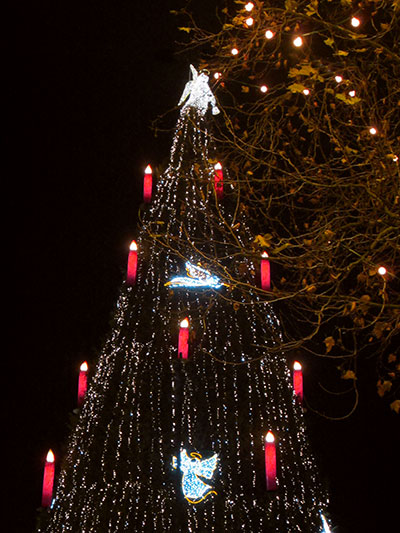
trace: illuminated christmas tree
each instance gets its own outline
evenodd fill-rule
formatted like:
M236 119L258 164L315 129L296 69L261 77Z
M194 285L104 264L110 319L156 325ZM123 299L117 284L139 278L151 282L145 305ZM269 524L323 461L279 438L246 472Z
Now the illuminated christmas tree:
M68 450L49 515L49 522L39 530L54 533L143 531L198 532L244 531L249 532L313 532L330 531L324 516L327 503L307 441L300 398L299 379L295 382L282 351L280 325L268 301L268 291L259 287L260 256L250 251L253 238L239 203L239 186L222 170L208 126L208 108L215 116L219 112L205 73L198 74L192 66L192 79L186 86L180 102L182 106L173 141L169 166L159 181L145 213L137 243L130 252L128 278L121 288L111 333L98 362L96 373L90 384ZM225 237L227 230L250 253L240 257ZM243 282L254 282L254 292L242 292L236 280L239 274Z

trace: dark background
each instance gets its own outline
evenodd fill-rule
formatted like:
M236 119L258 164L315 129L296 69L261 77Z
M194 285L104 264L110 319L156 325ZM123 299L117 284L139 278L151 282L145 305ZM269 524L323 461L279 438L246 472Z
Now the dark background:
M3 179L4 233L10 243L11 271L4 279L11 296L7 311L9 346L3 356L7 453L3 458L12 483L6 487L9 499L4 512L5 532L32 532L40 501L44 459L50 446L58 456L65 448L70 414L75 407L78 371L82 360L94 361L102 345L125 268L128 245L137 232L143 172L148 163L155 167L164 163L169 154L171 131L155 137L149 126L154 119L172 109L162 124L172 127L179 113L173 111L189 75L189 54L174 55L175 42L183 39L169 10L181 6L182 0L153 2L97 0L24 3L16 4L8 47L8 77L6 154L7 170ZM309 415L311 435L324 478L329 482L332 498L331 515L339 533L370 533L387 531L395 506L394 499L398 492L396 449L398 445L398 418L377 398L372 378L361 390L360 407L352 417L341 422L333 422ZM198 0L193 3L200 16L212 16L215 1ZM311 364L305 368L306 387L318 382L320 369Z

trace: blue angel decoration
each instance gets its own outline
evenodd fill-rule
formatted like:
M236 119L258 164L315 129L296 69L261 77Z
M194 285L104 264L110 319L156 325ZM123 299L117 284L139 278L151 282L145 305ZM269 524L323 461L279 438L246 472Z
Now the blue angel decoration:
M188 502L195 504L199 503L212 494L216 494L212 487L199 478L211 479L216 469L218 458L217 453L207 459L202 460L202 455L196 452L190 452L190 458L184 448L180 453L180 461L179 468L182 473L182 489L184 496ZM178 469L178 460L176 456L172 457L172 465L174 469Z
M196 266L188 261L185 264L187 276L176 276L164 285L174 288L180 287L195 288L219 288L225 284L216 276L210 274L210 273L199 266Z

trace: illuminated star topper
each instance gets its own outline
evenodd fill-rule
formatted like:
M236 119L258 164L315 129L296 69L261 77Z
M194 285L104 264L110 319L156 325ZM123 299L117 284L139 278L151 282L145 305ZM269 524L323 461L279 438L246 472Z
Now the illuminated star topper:
M219 288L224 285L227 286L216 276L212 275L207 271L199 266L194 265L188 261L185 264L187 276L176 276L164 285L173 288L181 287L192 288Z
M193 79L186 83L183 93L178 104L179 105L183 104L181 112L190 107L194 107L200 111L201 115L205 115L207 111L209 104L211 104L212 110L212 114L215 115L221 113L216 104L216 100L208 84L209 77L206 73L202 72L199 74L191 64L190 67Z
M177 457L173 455L172 462L173 469L180 469L182 473L182 489L184 496L188 502L195 504L199 503L212 494L217 494L211 486L201 480L200 477L211 480L217 467L218 455L216 454L207 459L202 459L202 455L196 452L191 452L189 457L186 450L184 449L180 451L180 461L179 466Z

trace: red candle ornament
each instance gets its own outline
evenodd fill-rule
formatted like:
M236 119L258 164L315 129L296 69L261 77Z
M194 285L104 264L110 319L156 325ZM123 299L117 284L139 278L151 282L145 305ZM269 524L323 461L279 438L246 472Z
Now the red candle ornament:
M55 467L55 458L53 453L50 448L47 455L45 464L43 481L42 498L42 507L50 507L52 500L53 490Z
M294 392L296 397L299 401L301 404L303 400L303 384L302 365L297 361L295 361L293 365L293 382Z
M189 321L186 317L185 319L181 321L180 326L178 344L178 357L184 359L188 359L189 335Z
M265 441L265 460L266 482L266 486L268 491L272 491L277 489L276 468L276 451L275 438L272 432L269 431L266 436Z
M214 174L215 180L214 182L216 194L218 199L222 199L223 197L223 175L222 166L220 162L219 162L214 165L215 175Z
M150 165L148 165L145 170L144 179L143 194L143 198L145 203L149 203L151 202L152 192L152 169Z
M131 286L135 285L136 281L137 269L137 245L135 241L132 241L128 258L127 277L127 286Z
M82 404L86 393L87 387L87 379L88 365L86 361L81 364L80 368L78 384L78 407L81 407Z
M261 288L264 290L269 291L271 287L270 276L270 261L269 263L268 255L266 251L265 250L262 254L261 265Z

